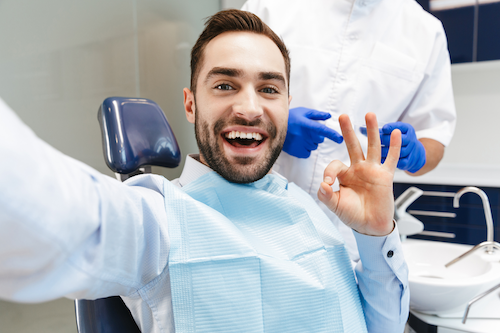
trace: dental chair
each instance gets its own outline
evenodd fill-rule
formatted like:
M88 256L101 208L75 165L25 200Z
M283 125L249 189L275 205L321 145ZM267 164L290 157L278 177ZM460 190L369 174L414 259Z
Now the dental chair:
M151 166L174 168L178 166L181 160L181 153L175 137L161 108L154 102L148 99L115 97L110 97L103 102L98 111L98 118L101 128L104 157L107 165L115 174L118 180L123 181L135 175L151 172ZM75 299L75 308L78 333L140 333L140 330L136 324L129 310L119 296L105 298L95 300Z

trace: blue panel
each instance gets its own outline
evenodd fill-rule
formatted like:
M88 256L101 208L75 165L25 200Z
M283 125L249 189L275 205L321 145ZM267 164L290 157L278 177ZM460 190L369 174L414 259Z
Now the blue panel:
M159 166L171 168L177 167L181 160L180 150L174 135L163 112L155 102L147 99L116 97L110 97L103 102L99 110L98 117L102 129L104 158L109 168L117 173L126 174L132 173L142 166Z
M409 187L414 186L425 191L446 192L455 193L465 186L439 185L417 184L395 183L394 186L394 194L396 198ZM492 208L500 208L500 188L486 187L481 186L480 188L487 194L490 204ZM434 205L432 204L438 205L443 204L452 206L453 198L446 197L421 196L416 202ZM465 206L482 207L482 202L479 195L466 193L460 199L460 206Z
M458 224L469 225L486 226L486 220L484 210L483 208L475 208L459 206L461 207L454 211L457 215L456 219ZM495 208L491 210L493 221L494 227L498 226L498 219L496 218L498 215L498 209Z
M456 63L471 62L473 57L473 45L474 23L474 7L471 6L447 10L430 12L435 16L442 21L448 40L448 46L452 63Z
M455 234L457 238L451 239L447 238L424 236L411 236L411 238L469 244L474 245L486 240L486 226L484 210L481 199L478 195L471 193L467 193L462 196L460 200L460 208L453 208L453 197L445 197L422 196L409 206L409 210L417 210L456 213L456 218L421 216L415 216L424 223L426 231L450 232ZM500 240L500 188L482 187L481 188L489 198L492 211L492 215L495 228L494 235L496 241ZM464 186L457 186L417 184L394 183L394 190L396 198L410 186L415 186L425 191L438 192L448 192L452 193L456 192Z
M413 330L414 331L420 333L437 333L438 331L438 327L434 325L429 324L421 320L410 312L409 315L408 324Z
M421 5L423 9L429 12L430 10L430 0L417 0L417 2Z
M130 312L120 297L119 296L112 297L94 300L85 300L83 299L75 300L78 333L141 333Z
M443 224L425 224L425 230L429 231L433 231L454 233L456 236L456 238L446 238L429 236L415 235L408 237L415 239L431 240L435 241L437 240L447 242L463 244L476 245L486 240L486 227L483 228L477 227L448 226Z
M477 50L477 61L495 60L500 59L500 3L492 3L492 4L479 5L478 37Z

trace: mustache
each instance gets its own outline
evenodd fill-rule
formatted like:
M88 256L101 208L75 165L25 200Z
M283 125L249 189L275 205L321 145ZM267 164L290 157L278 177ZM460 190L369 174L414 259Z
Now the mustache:
M264 128L269 135L270 138L273 139L277 136L277 130L275 125L271 122L266 123L260 118L250 121L246 120L242 118L232 116L229 120L222 118L217 120L214 125L214 135L217 136L221 131L225 127L231 125L238 125L252 127L257 127Z

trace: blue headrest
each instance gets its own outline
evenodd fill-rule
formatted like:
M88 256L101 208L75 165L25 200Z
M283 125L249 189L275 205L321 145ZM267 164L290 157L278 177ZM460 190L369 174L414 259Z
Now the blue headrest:
M178 166L181 160L180 150L174 135L162 110L154 101L140 98L108 97L101 105L98 112L98 119L101 127L104 157L108 167L116 173L129 174L146 165L173 168Z

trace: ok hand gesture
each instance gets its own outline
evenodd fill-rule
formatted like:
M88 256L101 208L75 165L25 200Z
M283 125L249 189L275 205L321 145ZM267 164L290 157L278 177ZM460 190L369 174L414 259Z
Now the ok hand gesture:
M365 117L367 127L368 145L366 160L348 116L344 114L339 117L339 121L344 139L350 156L351 166L348 167L339 161L332 161L324 171L324 179L318 192L318 198L331 210L338 216L343 223L360 233L375 236L383 236L391 233L394 227L393 219L394 209L393 184L393 176L398 162L401 145L401 134L400 130L394 130L391 135L389 151L385 162L381 165L381 146L378 126L375 114L369 112ZM339 181L339 190L334 193L331 187L337 177Z

